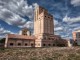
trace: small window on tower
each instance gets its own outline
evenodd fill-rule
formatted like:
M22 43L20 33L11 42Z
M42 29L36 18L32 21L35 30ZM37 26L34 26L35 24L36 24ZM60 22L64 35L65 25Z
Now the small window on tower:
M51 40L51 38L48 38L48 40Z
M43 10L41 7L41 12Z
M49 16L48 18L50 18Z

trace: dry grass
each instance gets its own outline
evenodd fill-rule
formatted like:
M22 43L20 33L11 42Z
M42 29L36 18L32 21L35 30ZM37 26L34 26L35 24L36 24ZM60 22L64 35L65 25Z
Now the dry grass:
M10 48L4 49L0 49L0 60L80 60L80 48L78 47L74 47L70 48L66 47L53 47L51 48Z

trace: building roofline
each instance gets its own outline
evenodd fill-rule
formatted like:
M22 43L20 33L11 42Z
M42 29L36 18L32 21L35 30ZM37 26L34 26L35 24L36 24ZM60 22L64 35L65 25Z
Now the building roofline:
M24 39L30 39L35 40L36 39L35 36L27 36L23 35L11 34L6 35L9 37L7 38L13 38Z

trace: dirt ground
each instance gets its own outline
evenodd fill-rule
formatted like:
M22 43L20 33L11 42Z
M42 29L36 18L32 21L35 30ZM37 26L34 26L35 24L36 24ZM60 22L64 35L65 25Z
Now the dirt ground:
M0 48L0 60L80 60L80 47L52 47L48 48L9 48L3 49L5 48Z

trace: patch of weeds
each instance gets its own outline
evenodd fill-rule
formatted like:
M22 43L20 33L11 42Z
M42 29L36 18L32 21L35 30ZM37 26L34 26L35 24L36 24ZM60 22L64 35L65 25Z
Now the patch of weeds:
M35 57L31 57L30 60L39 60Z
M56 56L53 57L58 57L63 56L63 54L57 53L53 54Z
M69 54L68 59L69 60L75 60L75 54Z
M0 52L4 52L5 50L5 48L0 48Z
M53 60L53 58L47 57L46 56L46 60Z

